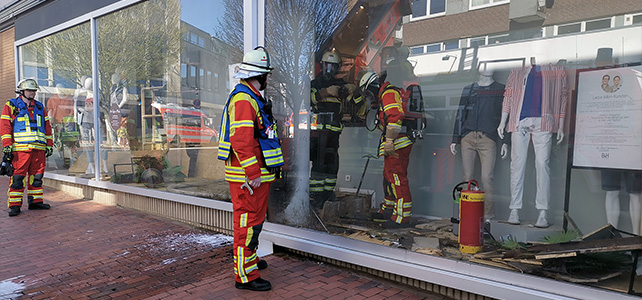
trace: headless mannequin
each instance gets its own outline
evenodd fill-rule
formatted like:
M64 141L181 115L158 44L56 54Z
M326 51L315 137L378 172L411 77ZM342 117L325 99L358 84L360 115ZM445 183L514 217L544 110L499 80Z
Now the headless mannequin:
M619 219L620 215L620 206L619 191L606 191L605 205L607 222L612 225L616 228L618 228ZM642 200L639 193L629 193L629 206L630 216L632 224L632 233L640 236L640 226L642 207Z
M493 76L494 72L491 68L487 68L480 72L480 77L477 83L480 86L487 86L491 85L494 81ZM502 159L506 158L508 153L507 148L508 150L508 144L502 144L500 154ZM457 155L456 143L450 143L450 150L453 155ZM502 114L502 121L505 122L504 117ZM503 139L503 134L499 137ZM507 113L506 116L507 118Z
M478 156L481 163L481 179L482 187L486 193L486 200L484 204L484 215L487 220L495 217L495 213L493 197L494 184L493 175L495 166L497 137L494 132L497 122L500 117L504 84L494 83L493 70L486 68L481 70L479 80L474 84L464 87L459 105L455 127L453 131L453 141L450 145L450 150L453 155L457 154L456 144L461 144L462 155L461 153L463 177L466 181L474 178L474 169ZM507 155L507 144L502 144L500 152L503 160Z
M514 202L519 204L521 207L521 196L517 196L513 190L521 190L523 193L523 179L524 165L520 168L517 163L513 164L520 155L526 155L529 142L525 142L526 149L516 150L516 147L512 147L511 162L511 207ZM549 225L547 221L547 209L542 209L540 208L537 222L534 226L539 227L548 227ZM505 111L502 115L500 123L497 129L500 138L503 138L504 132L509 115ZM564 137L563 129L564 125L564 118L559 117L559 124L556 138L558 146L563 141ZM539 180L546 180L539 174L542 173L546 174L547 171L540 172L539 169L548 168L547 163L541 163L545 165L538 167L537 150L536 153L536 172L538 179L538 198L540 197L539 193L540 185ZM507 223L514 224L520 224L518 213L519 208L511 208L511 212ZM542 132L538 129L533 132L527 133L532 136L533 145L535 146L536 137L532 134ZM534 57L531 57L530 60L532 68L536 68L536 62ZM514 146L519 137L512 136L513 146ZM539 155L550 155L547 153L542 153ZM544 195L541 197L550 197L550 195ZM547 205L549 199L544 199ZM520 177L519 171L522 173ZM524 121L529 119L527 117Z

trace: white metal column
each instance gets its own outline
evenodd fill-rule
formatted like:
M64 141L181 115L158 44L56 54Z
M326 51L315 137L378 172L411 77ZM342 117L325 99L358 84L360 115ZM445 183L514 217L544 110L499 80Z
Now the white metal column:
M265 0L244 0L244 52L247 52L260 45L264 45L265 37Z

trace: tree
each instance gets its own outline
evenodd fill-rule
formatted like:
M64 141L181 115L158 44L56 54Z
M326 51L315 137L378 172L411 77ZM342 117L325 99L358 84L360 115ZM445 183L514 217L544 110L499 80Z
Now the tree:
M112 90L112 75L116 73L130 84L146 85L149 80L164 78L168 81L174 81L179 83L175 92L180 92L180 74L170 71L174 68L180 68L181 39L180 0L149 0L101 17L97 19L98 42L99 80L94 80L94 84L98 84L101 111L107 116L110 104L109 97ZM91 30L88 22L46 37L24 46L25 52L44 55L44 62L36 58L39 63L43 63L49 70L64 79L82 86L81 77L92 77L91 52ZM168 88L176 89L176 85L168 84Z
M265 42L275 69L266 91L266 96L273 101L273 110L276 115L286 116L295 111L295 124L298 124L298 113L302 106L307 110L309 106L310 85L315 55L347 14L348 2L343 0L266 0ZM288 159L295 159L296 173L292 178L299 178L294 185L294 194L290 196L290 204L286 210L287 220L298 225L305 223L308 215L308 180L307 175L309 140L307 131L299 131L295 125L296 154ZM241 49L243 40L243 23L242 0L224 0L225 8L225 18L219 23L218 38ZM242 54L236 53L230 58L232 62L241 62Z

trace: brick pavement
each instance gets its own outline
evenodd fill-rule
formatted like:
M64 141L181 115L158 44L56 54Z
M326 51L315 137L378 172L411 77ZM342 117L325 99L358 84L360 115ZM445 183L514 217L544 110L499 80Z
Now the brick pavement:
M268 292L257 292L234 289L233 282L231 237L192 228L182 224L151 216L140 212L97 204L72 197L62 192L45 188L45 202L53 205L51 211L28 211L24 202L22 214L9 218L5 207L0 214L0 250L3 258L0 264L0 299L258 299L445 299L443 297L393 283L361 275L342 269L283 253L277 253L264 258L269 264L268 269L262 271L262 277L272 282L273 290ZM8 177L0 177L0 190L8 185ZM7 196L3 193L0 199L5 204Z

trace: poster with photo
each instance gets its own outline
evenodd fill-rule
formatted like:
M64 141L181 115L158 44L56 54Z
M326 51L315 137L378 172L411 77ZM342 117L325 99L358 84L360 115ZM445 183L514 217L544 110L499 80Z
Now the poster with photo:
M642 170L642 66L587 71L579 73L577 92L577 104L575 126L575 140L573 154L573 166L580 167L610 168L617 169Z

